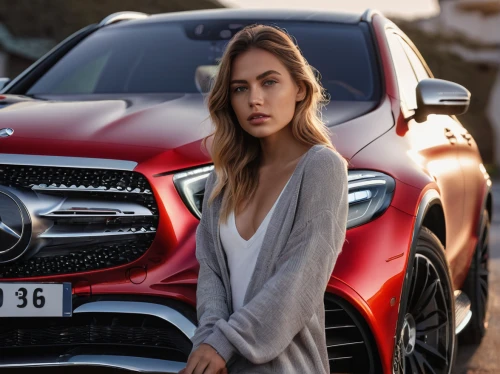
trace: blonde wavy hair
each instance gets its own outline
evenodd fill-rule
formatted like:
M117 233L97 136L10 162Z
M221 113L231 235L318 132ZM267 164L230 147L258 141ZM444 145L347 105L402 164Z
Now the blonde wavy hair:
M315 74L315 69L308 64L298 47L287 33L276 26L252 25L244 28L234 35L222 56L208 99L208 108L211 119L215 126L215 131L204 139L202 143L206 147L207 139L213 136L210 154L212 158L217 179L208 202L210 206L219 194L223 193L223 200L220 215L221 222L226 222L230 212L246 199L251 200L258 186L259 168L261 153L260 141L243 130L238 121L230 102L230 84L232 64L236 56L252 48L258 48L271 53L283 63L296 83L303 82L306 89L305 98L296 104L295 114L290 124L293 136L304 145L322 144L336 152L330 138L329 128L322 122L321 109L327 102L324 89Z

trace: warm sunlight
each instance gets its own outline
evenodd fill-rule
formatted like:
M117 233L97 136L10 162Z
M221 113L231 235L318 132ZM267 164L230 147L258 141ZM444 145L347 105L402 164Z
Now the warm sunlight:
M392 16L410 19L415 18L429 17L435 15L439 12L438 0L420 0L416 1L404 0L358 0L349 2L329 0L310 0L306 1L294 0L220 0L224 5L236 7L249 8L283 8L287 9L294 8L321 9L325 9L349 12L361 12L368 8L377 9L381 11L387 16Z

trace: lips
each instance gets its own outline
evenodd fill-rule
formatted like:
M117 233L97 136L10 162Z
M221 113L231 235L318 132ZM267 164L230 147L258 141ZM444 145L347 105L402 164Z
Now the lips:
M270 117L256 117L251 120L248 122L252 125L258 125L262 124L270 119Z
M251 120L255 118L264 117L270 117L267 114L259 112L254 112L256 113L253 113L246 119Z

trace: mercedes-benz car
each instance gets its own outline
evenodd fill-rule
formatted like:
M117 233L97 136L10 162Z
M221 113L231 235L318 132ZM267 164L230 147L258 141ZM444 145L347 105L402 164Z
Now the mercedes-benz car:
M195 255L195 233L202 211L206 178L213 170L213 162L200 141L214 132L204 103L227 41L246 24L261 23L277 25L294 37L307 61L316 69L331 102L323 109L323 119L330 130L333 144L349 162L349 211L347 237L324 295L326 337L331 373L451 373L459 338L477 344L486 331L488 296L488 233L492 210L491 182L474 140L456 117L468 109L471 94L463 86L435 78L414 44L395 24L373 9L360 14L306 11L223 9L152 15L129 12L114 14L73 34L12 80L3 79L0 101L0 367L98 365L136 370L175 373L185 367L198 318L196 311L197 262Z

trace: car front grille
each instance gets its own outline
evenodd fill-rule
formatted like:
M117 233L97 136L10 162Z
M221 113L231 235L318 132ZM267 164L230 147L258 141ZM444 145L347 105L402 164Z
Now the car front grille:
M33 232L30 243L22 257L17 260L0 264L0 278L10 278L72 273L107 268L131 262L142 256L151 245L155 237L158 221L158 208L149 184L145 177L134 171L81 168L31 166L0 164L0 188L19 199L27 209L32 222Z
M374 341L366 323L355 309L344 300L330 294L325 294L325 318L326 340L327 345L330 369L330 373L358 373L368 374L381 372L380 363Z
M191 350L192 343L182 332L169 322L155 316L135 314L105 313L74 314L71 318L9 318L0 325L0 348L6 357L17 355L21 352L35 352L39 354L45 350L64 352L86 349L88 353L92 349L102 352L110 352L114 351L148 357L164 358L168 356L177 361L186 361Z

